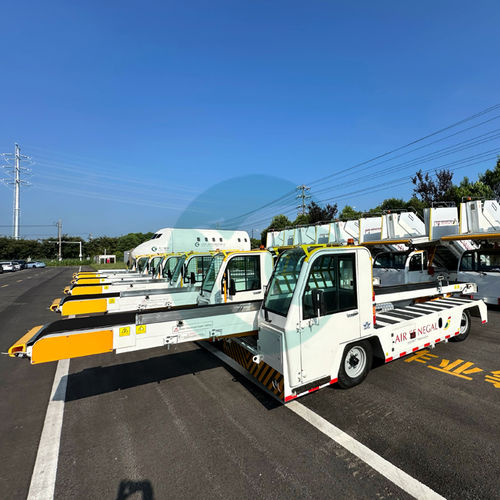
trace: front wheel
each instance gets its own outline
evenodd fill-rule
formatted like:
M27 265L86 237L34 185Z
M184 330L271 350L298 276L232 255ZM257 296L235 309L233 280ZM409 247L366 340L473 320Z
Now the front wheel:
M459 335L454 336L449 339L450 342L460 342L465 340L468 336L470 332L471 326L471 318L469 310L463 310L459 330Z
M338 379L338 383L340 387L345 389L353 387L361 383L366 377L372 365L372 348L370 343L366 341L360 341L346 346L339 371Z

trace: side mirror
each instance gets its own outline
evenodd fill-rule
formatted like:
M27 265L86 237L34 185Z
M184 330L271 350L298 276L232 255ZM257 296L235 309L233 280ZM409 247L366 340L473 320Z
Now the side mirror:
M323 290L317 289L312 290L312 304L314 313L318 318L326 313L326 309Z
M196 273L192 272L190 274L190 284L193 285L195 284L196 280L195 274Z

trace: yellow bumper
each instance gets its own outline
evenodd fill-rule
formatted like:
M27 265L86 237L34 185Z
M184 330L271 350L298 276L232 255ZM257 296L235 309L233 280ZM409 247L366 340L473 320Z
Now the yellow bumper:
M98 294L102 294L103 292L103 287L101 286L80 286L76 285L71 291L71 295L83 295Z
M87 300L83 299L81 300L64 302L60 308L61 314L65 316L72 315L76 315L107 312L107 299L93 299Z
M22 357L26 355L26 345L31 338L37 334L42 327L42 324L34 327L30 330L22 337L10 347L8 351L8 355L12 357Z
M59 305L61 301L61 299L54 299L54 300L51 305L50 308L51 311L56 312L59 310Z

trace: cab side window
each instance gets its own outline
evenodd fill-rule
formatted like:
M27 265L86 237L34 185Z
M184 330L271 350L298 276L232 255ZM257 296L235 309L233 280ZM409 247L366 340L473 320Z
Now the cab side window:
M474 255L471 251L470 253L465 253L462 257L460 265L460 270L463 271L474 271L475 268L474 263Z
M344 255L328 255L322 256L315 261L310 272L303 297L303 315L304 319L315 317L317 313L313 310L312 299L312 294L315 289L319 289L323 291L323 297L325 305L325 314L330 314L356 308L357 302L355 271L355 258L354 254L346 254Z
M228 264L229 276L230 279L234 284L236 292L256 290L261 289L260 259L258 255L251 255L247 256L243 256L233 257Z
M409 267L409 271L422 271L422 253L417 253L419 254L415 254L410 258Z
M187 269L187 273L186 278L190 281L192 272L194 274L195 282L196 283L202 282L207 272L211 262L212 258L211 256L199 256L191 259L188 264Z

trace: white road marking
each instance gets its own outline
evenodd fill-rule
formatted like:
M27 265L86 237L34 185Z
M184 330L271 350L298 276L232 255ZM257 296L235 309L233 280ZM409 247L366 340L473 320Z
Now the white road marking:
M59 452L62 425L67 384L67 377L69 369L70 360L66 359L58 362L40 441L27 499L32 500L52 499L54 494Z
M22 278L21 280L17 280L18 283L23 281Z
M411 476L388 461L323 418L297 401L292 401L286 404L286 407L291 410L354 455L406 492L418 499L431 500L439 499L446 500L441 495ZM206 342L198 342L196 343L223 361L249 380L255 383L255 379L237 363L231 358L226 355ZM263 387L258 383L259 387Z
M351 453L366 463L372 468L409 494L419 499L442 499L444 498L433 490L394 465L317 414L297 401L287 403L287 407Z
M2 288L10 286L7 284L3 285L2 284Z

